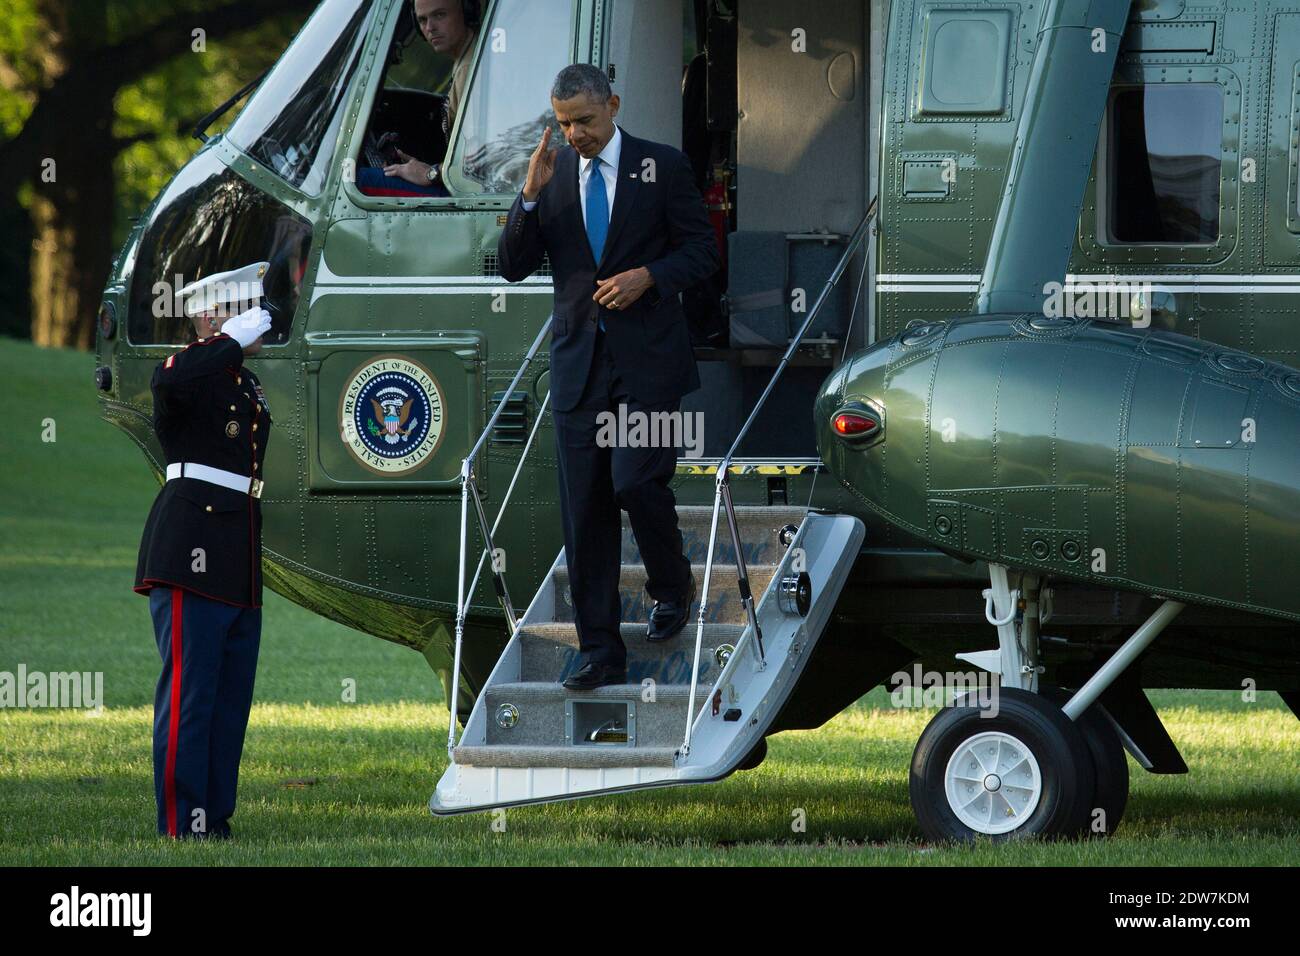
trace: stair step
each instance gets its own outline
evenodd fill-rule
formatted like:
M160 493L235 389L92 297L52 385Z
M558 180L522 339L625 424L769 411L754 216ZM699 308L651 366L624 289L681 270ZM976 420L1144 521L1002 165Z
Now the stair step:
M454 748L453 759L459 765L508 768L530 768L563 767L582 769L593 769L617 767L670 767L674 765L675 747L640 748L617 745L555 746L462 746Z
M778 537L779 529L788 524L798 527L806 515L806 509L794 507L737 506L735 510L746 562L750 564L779 563L785 549ZM713 506L688 506L677 507L679 527L683 537L684 554L694 564L703 565L707 555ZM736 559L725 511L720 510L714 550L714 562L735 565ZM621 562L626 565L641 563L642 559L627 519L624 514L622 541Z
M669 745L676 742L684 735L687 702L690 692L689 684L653 686L653 700L642 699L648 689L639 683L611 685L586 691L572 691L555 682L524 682L490 686L486 691L487 745L553 746L564 742L566 735L566 703L571 700L619 703L627 701L635 719L634 740L639 748ZM503 728L496 721L497 709L505 704L513 705L519 714L513 727ZM696 710L707 700L710 684L697 684Z
M651 703L640 700L646 687L639 683L613 684L587 690L576 691L565 688L558 682L544 681L522 681L511 683L501 683L488 688L489 693L511 694L520 701L562 701L569 698L580 699L607 699L613 701L633 700L648 707ZM656 684L654 690L655 702L684 702L690 691L689 684ZM697 687L697 697L702 701L707 687Z
M715 564L712 570L708 610L705 623L744 623L745 615L737 587L737 566ZM625 565L621 566L619 586L621 609L620 620L624 622L648 622L654 601L645 590L647 575L644 565ZM575 620L569 589L568 568L562 563L556 570L553 582L557 620L567 622ZM757 601L777 570L776 564L749 565L748 571L751 590ZM698 595L703 591L704 564L695 564L693 570ZM699 601L692 603L690 614L693 621L698 617Z
M683 631L670 640L652 643L645 640L646 625L639 623L625 623L620 626L620 635L627 650L627 681L638 686L648 678L661 685L689 683L694 654L697 617L692 615ZM559 682L574 674L579 666L579 643L575 622L525 624L520 631L521 661L521 680ZM715 649L722 644L737 645L744 631L744 625L736 623L705 623L701 646L699 681L712 681L720 670L715 659Z

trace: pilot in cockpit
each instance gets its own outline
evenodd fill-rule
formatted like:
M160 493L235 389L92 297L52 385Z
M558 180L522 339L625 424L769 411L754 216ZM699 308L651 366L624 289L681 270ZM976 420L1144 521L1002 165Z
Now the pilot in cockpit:
M412 0L412 14L416 27L435 53L452 56L453 60L448 91L443 103L441 122L443 143L448 143L462 102L481 19L480 0ZM437 196L449 195L442 178L443 156L422 158L410 155L393 142L394 135L380 137L373 150L366 150L373 164L358 169L358 183L367 193L394 190Z

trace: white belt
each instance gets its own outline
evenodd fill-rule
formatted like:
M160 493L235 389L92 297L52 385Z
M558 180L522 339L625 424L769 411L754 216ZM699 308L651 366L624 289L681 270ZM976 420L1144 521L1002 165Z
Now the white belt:
M245 493L257 498L261 497L263 484L262 480L200 464L183 462L167 464L166 475L168 481L184 477L195 479L227 488L241 493Z

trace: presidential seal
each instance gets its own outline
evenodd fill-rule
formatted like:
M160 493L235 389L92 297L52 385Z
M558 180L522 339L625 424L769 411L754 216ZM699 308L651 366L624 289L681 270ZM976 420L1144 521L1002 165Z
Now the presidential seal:
M412 472L427 462L440 442L444 421L444 403L439 385L430 373L419 364L399 356L385 356L369 361L353 373L343 393L340 412L342 440L366 469L388 476Z

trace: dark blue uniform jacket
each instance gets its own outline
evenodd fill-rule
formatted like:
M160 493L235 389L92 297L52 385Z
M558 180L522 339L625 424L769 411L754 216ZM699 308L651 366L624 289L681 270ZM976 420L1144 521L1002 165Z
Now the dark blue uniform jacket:
M261 607L261 514L259 498L187 476L165 482L154 503L145 526L139 552L135 590L146 594L154 585L178 587L236 606ZM152 380L154 427L167 463L196 463L260 479L271 422L270 412L255 374L243 367L243 352L237 341L222 333L196 342L159 363Z

